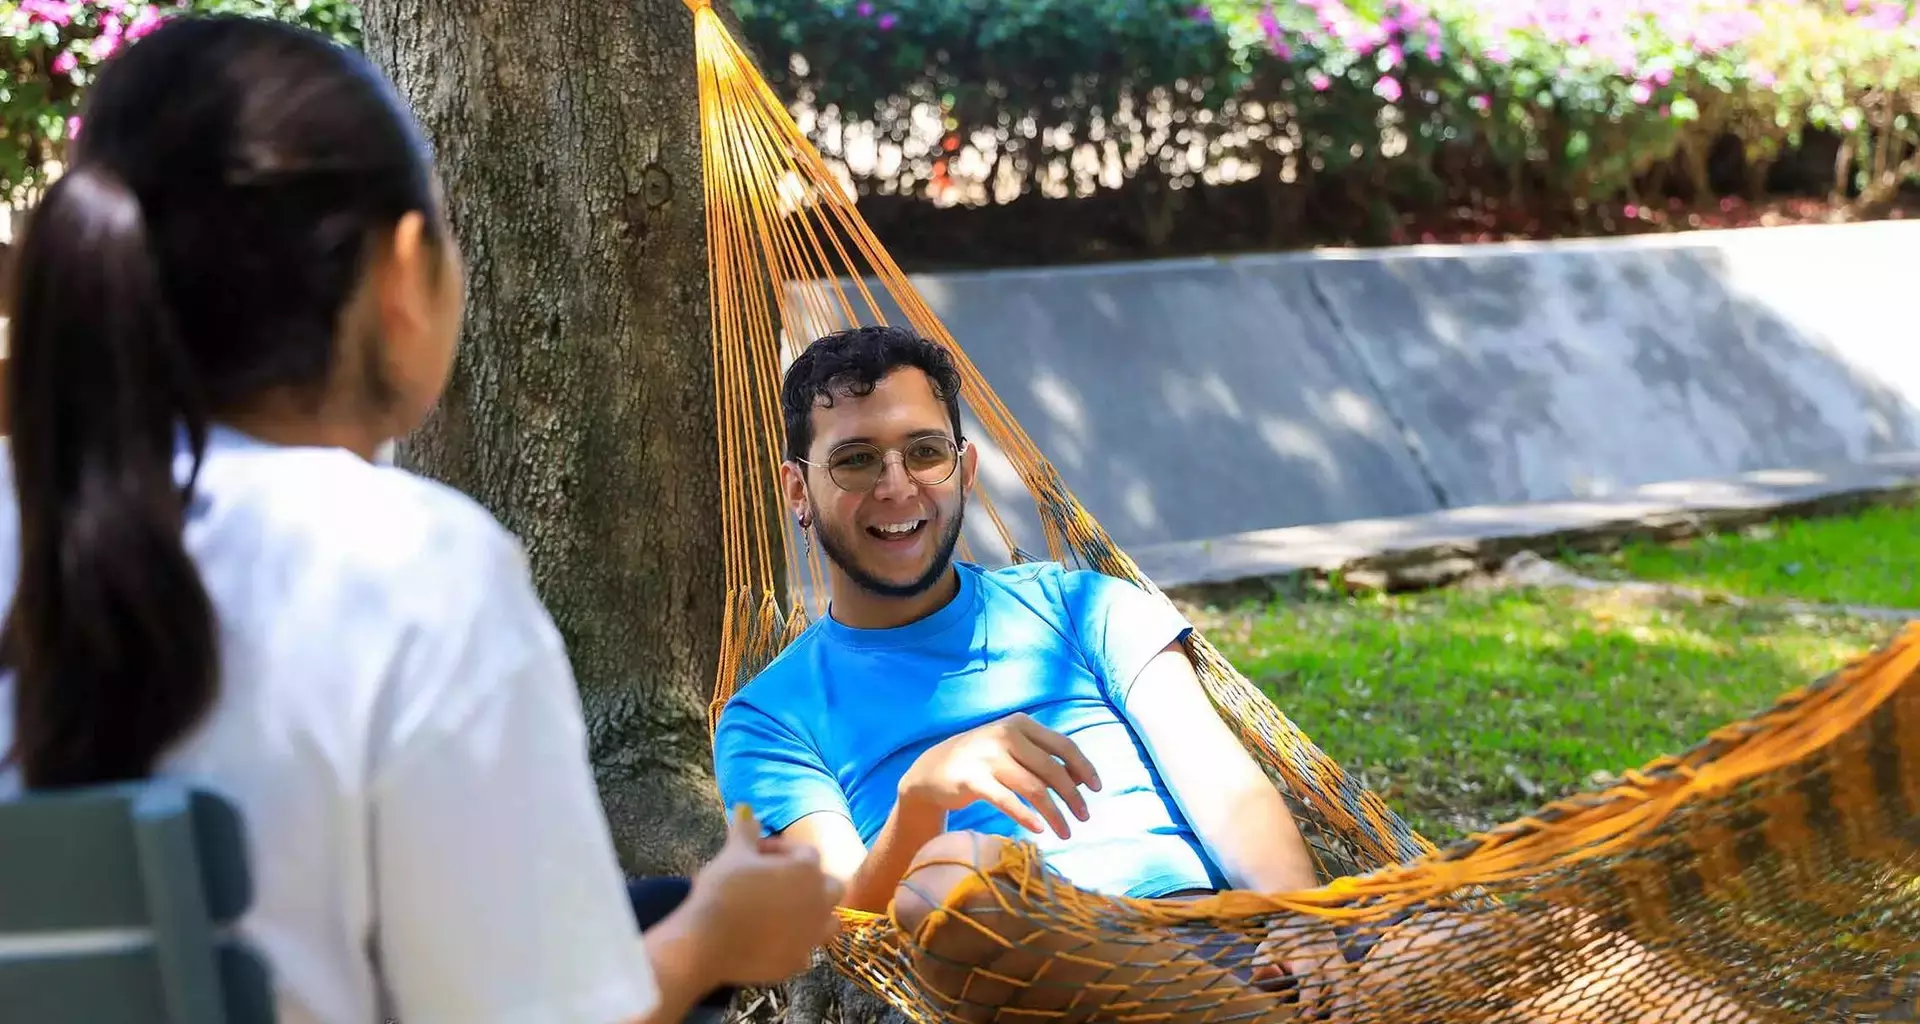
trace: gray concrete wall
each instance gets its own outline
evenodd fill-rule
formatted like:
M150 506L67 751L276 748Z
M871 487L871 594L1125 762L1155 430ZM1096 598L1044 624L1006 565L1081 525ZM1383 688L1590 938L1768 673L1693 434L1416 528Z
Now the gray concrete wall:
M1920 341L1912 296L1920 287L1920 224L1890 222L1574 242L1272 255L1092 267L915 276L914 283L1069 485L1123 547L1163 544L1283 527L1509 502L1601 498L1650 483L1847 462L1920 448ZM1030 503L1009 470L989 452L982 482L1028 543L1038 542Z

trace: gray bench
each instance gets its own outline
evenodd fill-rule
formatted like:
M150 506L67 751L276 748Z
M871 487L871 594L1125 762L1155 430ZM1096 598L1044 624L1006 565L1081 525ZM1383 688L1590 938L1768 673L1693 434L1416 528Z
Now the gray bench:
M210 793L163 780L33 795L0 804L0 1009L6 1021L102 1024L272 1024L275 1014L268 967L230 928L253 900L241 818L232 805Z

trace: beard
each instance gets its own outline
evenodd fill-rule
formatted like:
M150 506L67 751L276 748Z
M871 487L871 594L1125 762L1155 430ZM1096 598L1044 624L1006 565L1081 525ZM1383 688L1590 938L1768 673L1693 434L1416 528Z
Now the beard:
M951 562L963 526L964 508L963 503L958 506L934 548L934 555L925 571L913 581L903 584L883 580L862 568L853 553L854 544L845 542L836 529L829 529L825 521L815 516L817 539L826 557L845 574L854 585L873 595L887 598L902 599L918 596L937 584Z

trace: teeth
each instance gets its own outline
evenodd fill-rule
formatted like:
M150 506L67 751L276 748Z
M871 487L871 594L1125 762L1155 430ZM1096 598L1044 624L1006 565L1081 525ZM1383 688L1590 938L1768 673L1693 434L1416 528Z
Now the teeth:
M890 534L903 534L911 531L920 525L920 521L912 521L904 523L885 525L874 527L877 531Z

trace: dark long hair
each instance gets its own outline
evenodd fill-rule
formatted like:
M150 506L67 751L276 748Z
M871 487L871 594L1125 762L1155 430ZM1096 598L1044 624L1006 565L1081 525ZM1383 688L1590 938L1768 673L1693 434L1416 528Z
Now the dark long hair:
M183 17L166 24L109 63L88 94L67 169L31 215L14 254L6 408L19 517L19 576L0 651L15 675L15 760L28 787L47 788L144 778L160 755L205 716L219 689L218 632L213 607L183 543L183 522L210 420L270 391L315 396L333 376L340 314L361 279L372 239L415 210L437 225L429 159L417 129L381 77L363 58L311 32L270 21L229 17Z

